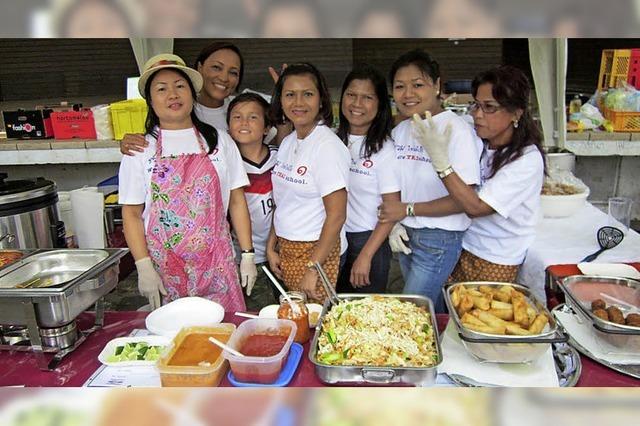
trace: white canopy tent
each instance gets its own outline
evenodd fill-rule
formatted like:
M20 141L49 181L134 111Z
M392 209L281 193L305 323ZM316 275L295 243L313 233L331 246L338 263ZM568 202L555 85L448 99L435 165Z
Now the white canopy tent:
M567 65L567 38L531 38L529 42L529 53L532 73L538 102L540 118L542 126L545 146L553 146L564 147L566 138L566 114L564 106L565 100Z

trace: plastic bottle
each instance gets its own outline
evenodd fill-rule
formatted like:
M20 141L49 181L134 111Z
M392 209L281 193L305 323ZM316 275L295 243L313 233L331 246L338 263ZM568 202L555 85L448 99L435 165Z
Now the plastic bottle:
M569 114L575 114L580 113L581 105L582 107L582 102L579 96L580 95L575 95L573 99L571 101L569 105Z

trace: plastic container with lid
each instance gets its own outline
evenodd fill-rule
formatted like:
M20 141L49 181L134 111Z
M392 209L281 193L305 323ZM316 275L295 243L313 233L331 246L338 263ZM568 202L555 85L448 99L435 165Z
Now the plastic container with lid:
M286 299L281 294L280 299L280 306L277 312L277 318L290 320L296 323L297 327L296 335L294 341L301 344L305 343L310 339L311 335L309 328L309 313L306 304L306 297L305 293L296 291L286 292L295 305L292 307Z
M286 336L286 340L280 351L276 355L263 357L257 356L247 356L239 357L226 350L222 352L224 358L228 360L235 379L245 383L259 383L263 384L274 383L278 378L285 363L297 329L296 325L292 320L260 318L262 319L252 319L242 322L227 344L232 348L240 352L248 338L254 335L277 335Z
M208 342L208 337L213 336L226 343L230 338L236 328L234 324L226 323L221 323L214 326L203 327L201 326L185 327L176 335L170 347L157 362L156 366L160 373L162 387L198 387L217 386L228 369L228 362L222 355L222 351L212 343ZM217 358L211 363L205 363L195 362L197 357L191 349L190 354L195 361L190 365L174 365L173 360L174 356L185 342L187 337L194 334L203 335L203 339L207 339L207 344L211 346L206 348L218 353Z

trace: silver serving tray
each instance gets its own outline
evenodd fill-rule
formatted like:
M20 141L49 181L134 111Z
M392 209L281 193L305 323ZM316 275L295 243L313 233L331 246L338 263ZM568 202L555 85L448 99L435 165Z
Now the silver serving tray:
M533 361L543 355L547 350L549 343L562 343L568 341L568 336L559 329L556 320L546 307L532 295L527 287L517 284L498 282L477 282L462 282L446 285L443 290L444 299L448 309L450 317L454 322L462 343L473 356L482 361L501 363L524 363ZM482 285L497 287L508 285L523 293L538 311L546 314L550 320L547 331L539 334L530 336L498 335L483 333L468 329L462 325L461 320L451 301L451 291L457 285L472 286L476 287Z
M25 289L54 287L71 281L85 273L109 257L109 252L102 250L68 249L42 252L28 256L20 266L0 276L0 289Z
M437 375L437 367L442 361L442 352L440 346L440 339L432 301L426 297L418 295L394 294L339 294L338 297L343 300L355 300L364 298L368 296L378 296L388 298L396 298L402 301L413 303L420 307L425 307L430 314L433 328L438 359L435 365L430 367L341 366L330 365L319 363L316 359L319 338L322 327L322 320L329 310L331 306L328 299L325 303L312 340L308 357L315 367L316 374L321 381L327 384L363 384L386 385L398 385L403 384L417 386L430 386L435 383Z
M620 364L612 363L597 357L581 345L574 339L571 336L568 343L580 353L598 363L618 372L635 378L640 379L640 364L638 365ZM565 304L560 304L553 309L552 312L556 312L556 311L573 314L577 314L571 307Z
M631 326L618 324L604 320L594 315L591 311L590 306L586 306L571 289L578 282L590 282L608 284L619 286L628 287L640 292L640 282L629 278L598 276L575 275L564 278L560 282L560 287L567 297L570 302L572 307L576 308L577 313L592 323L597 330L603 333L610 333L618 335L637 336L637 342L640 348L640 328ZM620 345L627 345L629 342L623 341ZM614 305L616 304L605 301L609 305Z

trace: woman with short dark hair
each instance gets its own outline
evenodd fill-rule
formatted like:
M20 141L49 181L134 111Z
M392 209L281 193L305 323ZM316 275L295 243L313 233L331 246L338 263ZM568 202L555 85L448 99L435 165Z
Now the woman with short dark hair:
M433 118L434 126L443 133L447 128L451 137L448 153L462 184L473 190L473 186L480 183L479 162L481 142L467 122L453 112L444 110L440 96L441 85L439 64L426 52L417 48L402 55L393 63L389 76L392 86L394 100L401 116L406 118L394 128L392 134L398 158L402 203L392 202L384 203L381 209L381 218L402 222L395 225L389 236L391 246L400 246L401 238L408 240L408 245L398 257L405 282L404 292L410 294L421 294L433 300L437 312L444 312L444 303L441 293L441 289L457 262L460 255L463 234L472 221L452 203L433 216L425 216L416 206L423 202L439 199L449 194L443 182L449 170L435 170L432 166L434 159L425 151L413 128L410 117L428 112Z

